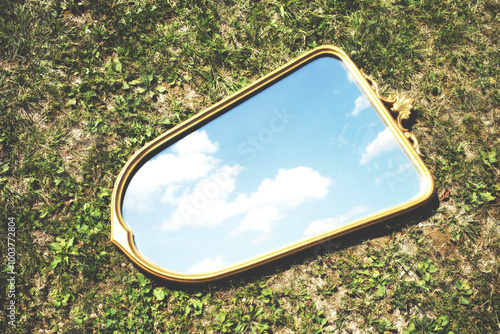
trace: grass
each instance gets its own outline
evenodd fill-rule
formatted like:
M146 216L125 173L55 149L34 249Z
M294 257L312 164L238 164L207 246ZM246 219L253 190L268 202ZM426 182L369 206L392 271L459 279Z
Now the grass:
M2 249L8 250L8 217L15 217L16 327L9 326L6 305L0 315L5 333L135 333L196 332L235 333L499 333L500 235L499 223L500 160L500 4L497 0L457 1L446 0L356 1L250 1L99 0L19 1L3 2L0 9L0 205L2 213ZM435 207L422 211L419 217L395 222L313 249L284 263L220 282L194 287L177 286L145 276L109 241L109 209L111 189L121 167L136 150L171 127L313 47L322 44L338 45L385 88L417 99L412 126L438 187ZM7 262L1 276L3 300L8 301Z

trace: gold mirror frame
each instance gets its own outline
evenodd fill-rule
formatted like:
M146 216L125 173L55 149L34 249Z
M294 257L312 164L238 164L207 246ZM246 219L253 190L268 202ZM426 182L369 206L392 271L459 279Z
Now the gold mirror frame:
M111 241L117 246L138 266L149 273L168 280L180 282L197 283L205 282L233 275L319 244L329 239L343 235L407 212L423 205L431 199L434 193L434 182L431 174L419 155L421 155L416 137L403 126L403 121L408 119L413 103L413 99L395 95L382 96L375 81L358 69L345 52L334 46L320 46L306 53L237 92L171 129L146 145L132 156L118 175L113 191L111 201ZM122 216L122 203L127 185L137 169L156 152L175 143L183 137L203 125L215 119L248 98L257 94L302 66L320 57L325 56L334 57L341 61L382 120L391 130L420 175L425 188L418 197L395 207L390 208L351 222L328 232L231 266L210 273L190 274L171 271L147 260L135 247L133 231L127 225Z

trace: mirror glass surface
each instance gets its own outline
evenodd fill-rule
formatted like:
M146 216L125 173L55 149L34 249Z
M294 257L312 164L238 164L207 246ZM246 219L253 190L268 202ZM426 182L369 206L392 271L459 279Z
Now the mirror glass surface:
M159 152L136 171L126 189L122 204L123 221L133 232L136 249L149 261L167 270L183 273L209 273L224 269L325 233L372 214L400 205L418 197L424 190L423 179L390 128L384 122L338 58L327 56L315 59Z

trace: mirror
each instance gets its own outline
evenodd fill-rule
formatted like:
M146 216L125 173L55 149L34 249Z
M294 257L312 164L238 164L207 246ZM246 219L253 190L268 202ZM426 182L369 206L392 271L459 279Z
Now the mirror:
M168 132L139 151L125 166L117 180L112 199L112 240L136 263L144 269L163 278L187 282L207 281L232 274L319 243L328 239L420 206L430 198L434 189L431 175L400 128L363 75L340 49L328 45L313 50Z

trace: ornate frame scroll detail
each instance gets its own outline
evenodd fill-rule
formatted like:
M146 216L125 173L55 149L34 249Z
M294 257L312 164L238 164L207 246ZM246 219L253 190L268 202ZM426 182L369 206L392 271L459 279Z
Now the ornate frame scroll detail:
M413 108L414 99L403 96L398 95L390 94L386 97L382 96L379 89L378 85L374 79L368 75L361 68L361 72L363 76L367 81L378 98L389 106L391 108L389 110L397 122L398 128L403 132L405 136L410 142L415 150L419 155L423 156L420 150L418 141L415 135L403 126L402 122L409 119L411 113L411 109Z

